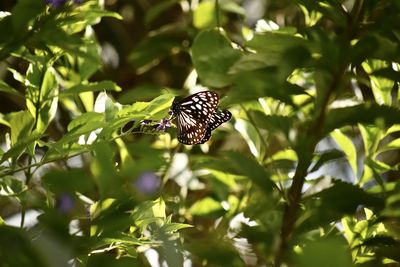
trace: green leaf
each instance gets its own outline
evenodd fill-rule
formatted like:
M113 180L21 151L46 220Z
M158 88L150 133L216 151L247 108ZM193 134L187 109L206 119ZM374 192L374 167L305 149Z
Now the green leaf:
M103 199L114 196L118 196L118 192L122 186L122 182L119 176L117 175L114 167L113 152L108 144L104 143L95 143L93 146L95 157L92 163L90 168L99 189L100 197Z
M41 135L37 134L33 134L19 141L14 145L6 152L2 155L0 162L0 164L11 158L14 163L28 148L29 148L37 141L43 136Z
M126 160L122 165L120 169L120 174L126 177L129 177L132 182L141 176L147 173L153 173L158 176L157 171L164 166L166 162L165 155L162 150L152 147L151 138L139 138L141 139L136 139L134 143L128 145L127 149L129 153L129 156L133 158L132 160Z
M14 69L10 68L7 69L12 73L14 79L19 82L23 84L26 84L26 80L25 76L21 74L21 73ZM30 81L29 80L30 84L39 85L39 81L38 81L35 83ZM28 68L27 74L28 73L29 73L31 66L31 64Z
M353 171L354 175L354 176L357 180L358 176L357 163L357 152L355 147L353 143L347 136L343 134L340 130L337 129L331 133L332 138L333 138L342 150L346 156L349 163Z
M262 157L263 153L264 153L262 143L262 139L260 139L265 137L259 135L255 127L257 127L248 121L243 119L237 118L235 123L235 127L236 131L238 131L246 142L251 152L254 156L258 158Z
M145 230L150 223L164 222L164 217L158 218L154 216L153 207L156 203L159 200L154 200L156 201L146 201L142 202L138 205L137 205L132 213L131 218L135 223L136 226L140 227L142 232L145 231Z
M137 69L137 72L142 73L146 71L155 65L159 63L160 60L169 55L170 55L173 50L180 50L182 47L182 42L181 37L178 32L164 32L162 33L148 37L141 42L133 49L128 58L129 62Z
M84 50L85 46L85 40L79 37L81 36L77 34L71 34L56 24L47 24L46 27L41 29L42 30L35 35L42 42L48 45L55 46L71 54L76 56L85 58L89 58L91 56ZM68 39L68 42L64 41ZM93 61L97 61L94 58Z
M309 11L316 11L324 15L324 17L330 20L338 26L345 27L348 19L347 14L343 7L341 6L340 1L317 1L301 0L300 2L301 4L306 6Z
M58 90L58 86L54 75L51 68L47 68L45 73L41 84L40 95L40 103L39 116L37 119L36 129L39 133L43 133L54 118L56 114L58 105L58 96L57 98Z
M230 190L234 191L238 189L238 186L235 180L238 176L236 175L229 174L229 173L211 169L211 174L215 179L221 183Z
M146 25L148 26L164 12L179 2L178 0L166 0L161 2L153 4L150 9L149 8L145 14L144 13L145 17L144 20Z
M301 267L309 267L332 266L353 267L352 259L350 251L348 248L348 244L346 240L343 236L332 235L327 237L318 238L317 240L312 240L308 241L303 244L304 248L301 254L297 255L295 262Z
M147 116L151 115L147 112L149 112L147 109L150 104L149 102L135 102L135 103L129 106L123 107L117 114L118 117L124 118L129 117L133 119L136 116Z
M115 103L109 96L106 92L100 92L97 97L95 101L94 108L95 111L99 113L103 113L105 122L109 122L112 121L116 116L119 111L122 107L119 103Z
M400 124L400 110L389 106L372 104L361 104L355 106L333 109L328 112L323 127L322 134L323 136L327 134L336 129L349 125L354 125L358 123L375 125L379 127L388 127L394 124Z
M173 233L182 229L191 228L195 226L193 226L188 224L176 223L168 223L164 225L159 229L162 231L166 233Z
M52 193L58 194L67 193L72 193L79 192L84 194L90 190L93 190L95 186L90 177L88 177L87 172L82 169L70 169L72 170L65 171L57 170L51 171L45 174L42 179L45 185L49 188Z
M399 58L398 51L398 43L394 40L392 40L384 36L379 33L371 31L363 36L355 45L352 52L352 56L357 63L361 63L368 58L378 59L386 61L393 61L393 60L398 62Z
M144 245L148 242L144 242L139 239L132 236L129 236L125 234L121 233L116 233L116 235L112 237L103 239L104 242L109 244L118 242L121 243L128 245L134 246L135 245Z
M191 255L196 255L199 259L207 261L208 266L223 266L236 267L247 266L241 258L240 258L238 250L236 248L229 239L221 237L221 232L217 229L210 229L207 232L201 231L198 236L191 237L185 245Z
M364 241L362 245L367 247L376 253L376 256L379 257L391 259L399 263L400 259L399 253L400 247L400 242L398 241L394 238L390 236L386 236L378 235L380 236L376 236L369 238L368 238Z
M65 96L82 93L83 92L89 92L105 91L109 90L116 91L118 92L122 90L118 85L111 81L102 81L100 82L95 82L87 84L83 84L77 85L65 90L60 93L61 96Z
M216 7L215 9L216 3L213 1L203 1L198 4L198 5L193 14L193 25L198 29L207 29L214 28L217 26L216 11ZM218 10L220 18L222 18L222 13Z
M13 35L13 30L11 13L2 13L2 15L0 21L0 32L4 33L0 36L0 43L1 47L0 52L0 59L4 60L4 57L8 56L14 49L18 49L18 47L12 47L9 45L5 45L11 41L9 37Z
M85 16L81 15L80 20L80 21L85 20L88 25L94 25L99 23L100 22L100 18L107 17L116 18L114 19L122 20L123 18L119 13L106 10L104 8L100 3L96 2L87 1L87 8L85 5L85 9L84 12L80 12Z
M68 125L67 130L70 131L71 131L77 128L85 125L91 122L102 122L104 119L104 114L93 112L87 112L85 113L71 121Z
M2 253L2 266L47 266L46 258L42 255L44 254L38 252L38 246L32 243L30 238L25 230L18 228L5 225L0 225L0 250ZM59 265L64 267L66 265ZM53 245L51 242L49 245Z
M112 132L119 129L129 122L134 122L133 128L139 125L141 120L148 119L156 121L169 117L168 110L170 109L173 99L173 94L164 94L157 97L150 102L137 102L131 105L132 106L123 107L109 120L99 136L107 138Z
M297 36L275 32L267 32L260 34L255 34L253 38L245 44L248 46L248 47L256 51L259 58L267 60L264 62L265 66L280 65L282 57L285 53L291 49L307 48L309 44L306 40Z
M233 88L228 93L227 98L223 100L225 105L232 104L242 103L245 101L256 100L262 97L271 97L295 107L295 105L292 99L292 95L303 93L303 89L298 86L285 81L283 82L278 81L277 73L276 69L267 68L253 71L243 72L236 74L233 79Z
M377 103L382 104L391 105L392 101L392 91L395 84L395 80L393 80L378 76L370 75L370 80L371 88L375 97ZM363 62L362 65L366 72L371 73L376 69L380 69L388 65L386 62L378 60L368 60L370 61Z
M118 99L118 101L122 104L130 104L137 101L147 101L158 96L162 93L163 86L158 85L149 83L147 84L148 83L136 86L131 90L127 90L121 93L121 94Z
M272 114L274 115L266 115L265 113L258 110L250 110L249 113L256 126L263 129L267 130L270 132L275 132L282 133L287 137L288 137L289 131L291 128L293 124L293 122L291 118L286 116L278 115Z
M28 109L36 122L35 126L36 126L35 130L39 133L43 133L55 116L57 110L58 102L57 93L58 95L58 85L56 81L53 68L40 66L36 64L30 64L27 71L26 82L27 86L26 97L26 104Z
M248 177L252 181L262 189L266 194L270 194L275 187L277 186L273 183L270 178L270 174L260 165L255 161L242 154L234 152L226 152L227 161L233 170L236 170L237 174Z
M27 30L31 23L40 13L44 11L45 7L45 3L41 1L20 0L15 6L12 11L12 15L13 29L15 33L19 35Z
M309 67L311 60L311 55L309 49L303 46L294 46L296 47L291 47L284 51L280 59L280 63L278 66L278 70L279 80L283 82L287 80L287 79L292 73L296 69L304 68L305 67Z
M20 195L28 189L28 187L25 183L25 182L13 176L6 175L1 177L0 182L0 195L3 196L12 197L16 197L16 201L21 201L19 198ZM0 225L2 225L1 221Z
M261 34L255 34L253 38L247 43L248 47L256 51L256 53L248 54L244 55L233 67L231 71L234 73L246 72L269 67L276 66L276 75L275 80L281 83L286 81L290 74L297 68L308 67L311 61L311 46L305 39L295 36L278 32L266 32Z
M230 1L224 1L219 3L220 5L221 10L235 14L235 15L246 16L246 9L242 7L239 3L237 3Z
M400 79L400 73L399 71L395 71L392 67L386 67L384 66L381 68L373 70L374 71L370 74L376 77L379 77L384 78L395 81L399 81Z
M307 219L302 226L310 229L314 229L318 227L323 227L341 218L345 215L354 213L359 205L364 205L378 211L384 207L384 199L367 193L362 189L355 185L337 180L334 180L332 186L318 193L304 198L305 210L307 214Z
M219 214L224 210L220 202L217 201L210 197L206 197L196 202L192 205L190 209L190 213L195 216L208 216L212 215Z
M387 144L386 144L377 151L377 155L379 153L387 152L387 151L400 149L400 138L398 138L391 141Z
M207 30L199 33L195 39L192 46L192 58L193 64L198 74L203 85L218 88L226 86L231 83L231 78L228 73L230 68L240 57L241 53L233 48L229 40L219 32L215 30Z
M21 97L23 97L23 94L18 91L12 87L8 85L8 84L1 80L0 81L0 92L3 92L9 94L15 95Z
M34 119L31 115L29 111L25 110L26 111L21 111L14 113L9 114L10 119L9 119L11 131L11 144L14 145L18 143L19 141L24 139L30 136L34 123Z
M143 266L142 261L137 258L125 257L127 256L117 258L108 251L104 251L104 253L91 253L89 257L88 255L86 266L89 267L109 266L124 267L139 267Z
M164 94L160 96L159 96L151 101L144 111L144 112L156 117L162 115L165 117L169 116L168 115L168 111L170 108L172 104L173 100L173 95L171 94Z
M153 202L152 210L153 212L153 216L157 218L167 219L166 218L166 205L163 199L161 198L159 198L154 201Z
M82 124L79 121L79 125L73 128L69 127L67 128L71 129L60 139L54 144L52 145L51 149L62 149L63 145L72 143L76 143L78 138L89 134L96 130L103 128L107 125L104 121L102 116L104 115L100 114L101 120L94 120L96 121L88 120L92 117L98 119L98 117L97 116L87 115L84 116L84 119L79 117L76 120L86 121L86 123ZM78 122L74 120L70 123L77 123L78 125ZM87 114L92 114L90 113L84 113Z
M120 233L127 230L135 223L132 219L130 215L136 204L131 198L126 196L120 187L119 193L116 198L109 198L95 203L91 207L91 224L92 228L91 230L92 238L96 236L104 238L123 238ZM133 244L136 241L134 237L129 238L129 235L128 237ZM104 240L100 240L99 245L102 249ZM110 183L113 177L110 177Z
M364 149L366 157L370 155L374 155L383 136L383 131L379 128L372 125L366 125L358 124L363 141L364 145Z
M329 162L332 161L340 159L342 159L345 155L342 151L334 149L332 150L330 150L321 154L310 172L310 173L313 172L317 171L320 167Z

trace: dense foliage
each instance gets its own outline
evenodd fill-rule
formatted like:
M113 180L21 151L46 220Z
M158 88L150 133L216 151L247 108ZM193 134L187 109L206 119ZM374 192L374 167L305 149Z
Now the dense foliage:
M0 161L0 266L308 266L400 266L400 185L399 181L400 115L399 103L400 59L400 3L395 0L327 0L323 1L201 0L126 1L110 0L20 0L16 2L2 0L0 4L0 112L1 138ZM210 89L221 95L220 108L230 110L234 117L214 131L210 141L202 145L186 146L177 142L176 127L169 112L174 97Z

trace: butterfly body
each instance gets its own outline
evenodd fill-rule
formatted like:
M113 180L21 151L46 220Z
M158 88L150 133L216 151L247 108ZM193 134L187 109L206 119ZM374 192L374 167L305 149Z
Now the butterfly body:
M179 101L174 100L171 108L176 118L176 123L178 131L178 141L184 144L192 145L195 144L200 144L204 143L210 139L212 131L231 118L231 113L227 110L217 112L217 108L219 101L219 97L217 93L210 91L203 91L187 97Z

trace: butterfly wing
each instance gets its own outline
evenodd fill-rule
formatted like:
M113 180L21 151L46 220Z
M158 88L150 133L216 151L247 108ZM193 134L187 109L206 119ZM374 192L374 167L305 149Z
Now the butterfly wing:
M182 143L191 145L199 143L205 135L208 123L215 112L219 101L219 97L217 93L209 91L203 91L189 96L178 102L173 101L172 110L176 116L176 123L178 131L178 140Z
M185 113L184 112L179 114L176 119L176 123L178 131L178 141L184 144L191 145L196 144L200 141L201 141L204 136L206 129L207 124L204 122L198 121L194 119Z
M202 121L207 123L208 121L215 112L219 101L219 97L217 93L210 91L203 91L189 96L178 102L174 102L172 109L176 116L183 112L192 118L198 121Z
M207 125L205 133L199 144L202 144L208 141L211 137L211 132L220 126L221 124L230 120L232 116L231 112L228 110L222 110L222 111L214 113L210 119Z

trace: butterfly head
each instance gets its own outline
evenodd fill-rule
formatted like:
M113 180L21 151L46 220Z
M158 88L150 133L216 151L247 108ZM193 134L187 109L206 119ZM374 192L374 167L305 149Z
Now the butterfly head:
M181 97L175 97L173 101L172 105L170 109L170 113L173 113L171 114L169 115L174 115L176 116L179 112L179 103L181 99Z

